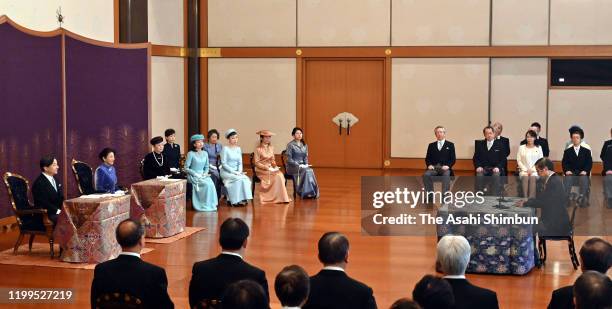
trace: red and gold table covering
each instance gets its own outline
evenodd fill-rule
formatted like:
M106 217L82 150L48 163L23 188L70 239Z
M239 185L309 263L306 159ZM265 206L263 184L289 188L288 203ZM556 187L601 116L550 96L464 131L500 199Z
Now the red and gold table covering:
M160 180L154 179L144 181L132 184L131 188L132 196L130 215L132 219L146 223L146 237L155 238L161 238L173 236L184 231L186 223L186 192L187 182L183 179Z

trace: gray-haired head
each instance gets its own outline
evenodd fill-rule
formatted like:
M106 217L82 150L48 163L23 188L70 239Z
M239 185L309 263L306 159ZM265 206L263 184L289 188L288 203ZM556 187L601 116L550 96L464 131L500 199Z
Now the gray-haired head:
M437 247L437 262L440 266L443 272L447 275L464 275L469 262L471 253L471 248L469 243L464 236L446 235L439 240Z

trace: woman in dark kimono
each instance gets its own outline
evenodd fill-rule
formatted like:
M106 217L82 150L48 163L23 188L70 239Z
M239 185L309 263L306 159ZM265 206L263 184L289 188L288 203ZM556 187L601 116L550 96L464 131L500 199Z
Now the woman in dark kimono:
M220 172L221 166L217 167L217 158L220 154L223 148L222 144L218 142L219 138L219 132L215 129L210 129L207 134L207 142L204 146L204 150L208 153L209 169L210 176L215 186L218 200L222 195L227 195L223 189L223 184L220 177Z
M308 147L303 139L303 130L297 127L292 130L293 140L287 144L286 150L287 160L287 174L293 175L294 179L296 182L297 194L302 198L319 198L319 190L314 171L308 163Z

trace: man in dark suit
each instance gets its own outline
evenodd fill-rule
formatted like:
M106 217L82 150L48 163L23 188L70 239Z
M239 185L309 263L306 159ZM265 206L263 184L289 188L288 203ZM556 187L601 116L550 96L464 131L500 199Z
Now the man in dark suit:
M439 240L437 247L437 262L445 276L444 277L450 284L452 288L454 296L456 309L466 309L470 308L489 309L496 309L499 307L496 293L490 290L478 287L472 284L466 279L465 274L470 258L471 252L471 248L469 243L464 236L446 235Z
M509 138L505 137L501 135L503 131L503 126L500 122L495 122L492 126L494 130L495 135L495 139L499 141L501 143L502 147L501 147L503 154L503 162L502 164L503 168L501 172L502 177L503 176L507 175L508 166L507 159L507 158L510 154L510 143Z
M122 248L122 253L115 259L98 264L95 268L91 289L91 309L98 307L98 298L107 293L126 293L139 299L145 308L175 308L167 292L168 281L164 269L141 260L140 253L145 244L144 229L140 222L128 219L121 222L116 229L116 235L117 241Z
M455 163L456 160L454 144L451 142L445 140L446 129L442 126L437 126L434 130L437 141L429 143L425 160L427 168L423 176L423 180L426 192L433 192L433 177L441 177L443 186L442 191L442 195L443 195L450 190L450 178L452 174L452 167Z
M263 289L269 302L268 285L264 271L247 263L243 259L243 255L248 243L249 229L246 223L242 220L238 218L229 218L220 226L220 236L219 240L222 250L221 254L214 258L204 261L197 262L193 265L192 276L189 287L189 300L191 308L202 302L212 302L221 300L226 288L231 284L238 281L247 279L257 282Z
M535 122L531 124L530 129L537 133L537 136L535 140L535 144L536 146L540 146L542 148L543 156L545 157L549 157L550 151L549 145L547 139L540 136L541 126L538 122ZM524 138L519 145L523 145L527 144L527 142Z
M175 130L170 128L170 129L165 130L164 134L166 139L166 143L163 149L163 153L168 162L168 167L179 170L179 163L181 155L180 145L175 144L176 135Z
M563 171L566 176L564 182L566 190L569 193L572 187L577 184L579 187L579 191L582 201L581 206L586 206L586 202L589 184L589 178L592 167L592 158L591 151L581 145L584 134L583 130L578 128L571 132L572 145L564 151L562 162Z
M240 280L229 285L224 294L222 300L222 307L228 309L236 308L245 309L268 309L269 307L268 297L261 286L257 282L250 280ZM200 308L208 308L206 307L197 307Z
M286 266L276 277L274 286L276 294L283 308L300 308L305 304L310 292L310 280L307 274L303 268L297 265Z
M170 175L171 173L167 158L164 156L163 152L164 146L163 139L160 135L151 139L150 143L153 147L153 151L145 156L143 164L143 178L146 180L155 178L159 176L163 176Z
M476 191L483 191L486 183L487 178L490 178L491 188L492 194L497 196L500 184L500 177L503 173L505 153L505 149L500 140L496 139L493 127L488 126L483 129L484 140L479 140L475 141L475 152L473 158L474 167L476 168Z
M612 209L612 139L606 141L603 146L600 155L603 164L602 175L604 178L604 192L607 199L607 207ZM611 137L612 137L612 128L610 131Z
M574 296L575 309L608 309L612 308L612 280L604 274L594 271L587 271L580 276L575 282L573 291Z
M569 217L566 208L568 202L568 198L560 177L555 174L553 162L547 158L541 158L535 163L536 170L543 183L543 190L537 194L535 198L532 198L526 201L521 200L517 202L517 206L524 207L541 208L541 216L536 231L540 236L565 236L569 235L570 226Z
M345 272L348 261L349 243L348 239L343 234L336 232L328 232L321 237L318 243L318 257L320 261L324 266L320 272L310 278L310 294L308 300L304 306L305 309L338 309L377 308L376 302L371 288L364 284L349 277Z
M32 186L32 192L35 207L46 209L48 217L55 225L57 222L57 217L61 211L64 199L61 184L55 180L54 176L57 175L59 168L58 162L54 156L49 155L41 158L39 165L42 172L35 180Z
M612 245L603 239L595 237L587 240L581 248L579 253L581 270L584 272L589 271L597 271L605 275L611 266L612 268ZM573 309L574 305L573 298L574 298L573 291L574 285L566 286L553 291L551 300L548 306L548 309Z

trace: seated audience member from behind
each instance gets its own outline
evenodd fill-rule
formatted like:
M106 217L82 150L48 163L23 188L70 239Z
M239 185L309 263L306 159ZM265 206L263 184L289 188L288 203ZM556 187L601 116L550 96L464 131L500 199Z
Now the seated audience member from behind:
M324 266L320 272L310 278L310 294L307 302L304 308L334 308L336 309L377 308L372 289L366 285L349 277L345 272L349 259L349 242L346 236L337 232L328 232L321 237L318 243L318 256L320 261Z
M608 309L612 308L612 282L610 278L604 274L596 271L586 271L578 278L574 284L574 288L573 288L575 308L578 309Z
M297 265L292 265L284 268L276 277L274 286L276 294L283 308L301 308L305 303L308 297L310 290L310 283L308 274L306 273L304 269Z
M219 242L223 251L216 257L208 260L197 262L193 265L192 276L189 287L189 300L191 308L202 303L220 301L227 287L231 284L238 281L247 279L257 282L265 292L266 297L268 297L268 285L264 271L247 263L243 259L244 253L248 243L249 229L246 223L242 220L238 218L228 218L223 223L220 228Z
M447 280L431 275L425 275L415 286L413 292L413 299L424 309L453 309L455 301L452 288Z
M390 309L422 309L422 307L416 302L407 298L401 298L396 301L391 305Z
M471 248L466 238L462 236L446 235L439 240L437 247L437 262L445 276L444 277L450 284L452 288L455 301L455 309L462 309L475 308L484 309L491 308L495 309L499 307L496 293L490 290L478 287L472 284L466 279L465 274L470 258L471 252Z
M595 237L587 240L582 246L579 252L581 270L584 272L589 271L597 271L605 275L612 265L612 245L608 242L600 238ZM574 309L573 294L574 285L569 286L566 286L553 291L551 299L547 309Z
M103 294L126 293L139 299L142 303L144 308L175 308L167 292L168 280L164 269L141 260L140 253L145 244L144 227L139 221L128 219L121 222L116 229L116 235L117 241L122 248L122 252L117 258L96 265L91 288L91 308L105 308L97 301L102 301Z
M224 293L222 300L222 309L269 309L268 298L262 287L257 282L250 280L240 280L229 285Z

